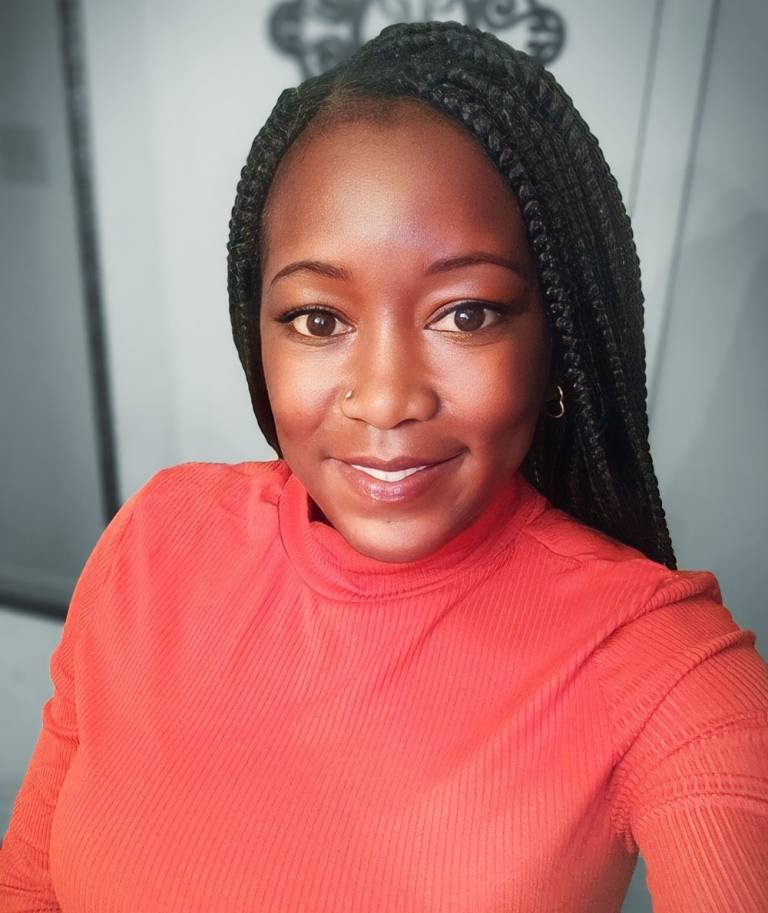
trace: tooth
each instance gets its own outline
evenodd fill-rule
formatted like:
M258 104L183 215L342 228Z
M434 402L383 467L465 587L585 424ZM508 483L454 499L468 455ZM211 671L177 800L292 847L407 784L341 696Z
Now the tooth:
M426 467L426 465L407 469L399 471L393 471L389 472L368 467L352 464L356 468L375 478L385 481L392 482L399 481Z

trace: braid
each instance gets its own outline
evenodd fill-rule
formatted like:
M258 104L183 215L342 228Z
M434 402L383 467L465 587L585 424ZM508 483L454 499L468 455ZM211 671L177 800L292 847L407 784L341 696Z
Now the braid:
M230 224L228 287L233 336L246 376L254 412L268 443L280 454L261 363L259 321L264 214L269 190L282 157L306 127L319 131L342 120L385 117L403 99L411 99L459 123L470 132L517 197L536 265L545 314L553 339L553 363L569 407L561 421L540 417L521 471L554 505L673 569L676 564L648 443L642 296L639 265L630 222L617 184L592 133L557 80L539 62L487 32L451 22L392 24L335 68L284 91L252 145L239 182Z

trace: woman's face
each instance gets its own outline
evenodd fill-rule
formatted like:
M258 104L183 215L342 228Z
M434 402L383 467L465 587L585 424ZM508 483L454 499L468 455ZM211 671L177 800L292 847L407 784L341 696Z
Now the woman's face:
M282 455L319 509L314 518L329 522L359 553L385 561L400 562L424 558L458 534L481 513L501 484L517 471L529 447L543 402L549 395L550 342L532 257L516 199L470 135L444 118L407 107L392 122L339 124L294 146L282 162L271 191L267 218L260 321L264 373ZM372 466L396 462L399 468L428 465L401 481L383 481L349 464Z

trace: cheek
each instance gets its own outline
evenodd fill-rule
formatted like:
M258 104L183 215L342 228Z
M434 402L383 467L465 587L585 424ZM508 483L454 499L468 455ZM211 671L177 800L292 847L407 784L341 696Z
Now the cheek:
M545 356L546 350L538 340L530 340L528 345L518 345L516 341L507 346L489 348L489 357L476 364L468 364L452 382L453 397L457 412L465 418L467 430L476 440L495 445L519 435L527 435L536 423L544 395L548 365Z
M323 364L318 353L305 350L292 354L290 347L265 339L262 348L262 361L269 400L276 426L282 439L303 437L321 424L333 398L327 363Z

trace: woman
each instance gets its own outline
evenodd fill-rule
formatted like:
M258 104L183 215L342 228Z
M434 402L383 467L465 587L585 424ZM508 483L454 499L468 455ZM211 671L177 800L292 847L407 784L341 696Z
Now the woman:
M618 911L641 851L656 911L768 910L768 677L752 633L735 625L711 572L677 570L647 443L641 291L629 221L597 143L551 74L491 36L451 22L390 26L346 63L283 94L253 146L238 189L231 226L229 270L232 327L260 426L280 459L235 465L191 463L162 470L121 508L86 563L50 668L55 687L0 855L0 910L367 913L501 911Z

